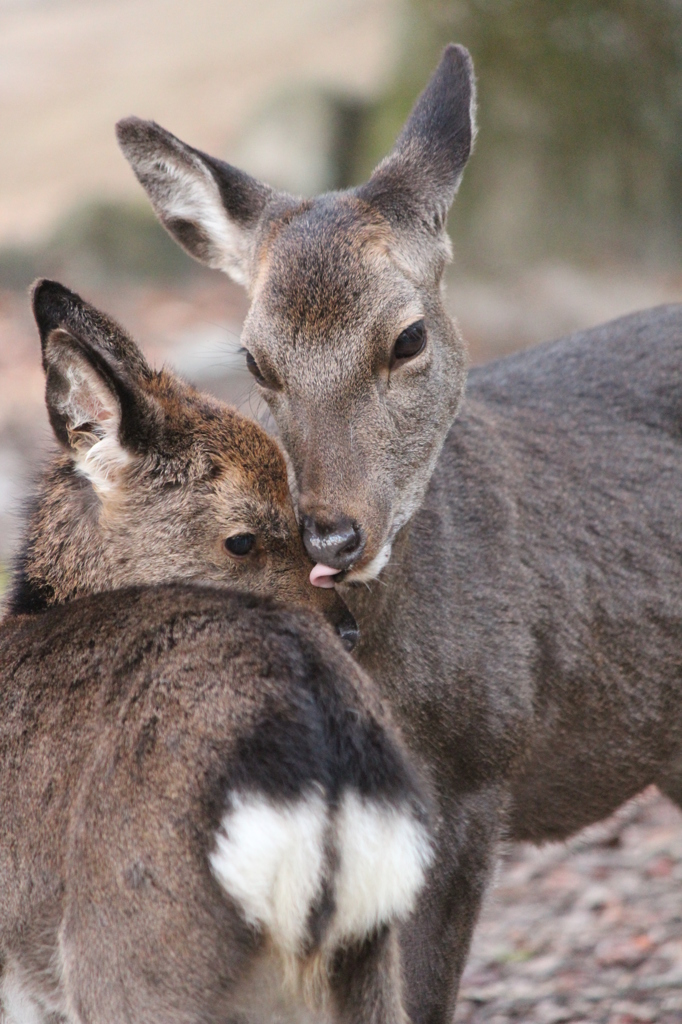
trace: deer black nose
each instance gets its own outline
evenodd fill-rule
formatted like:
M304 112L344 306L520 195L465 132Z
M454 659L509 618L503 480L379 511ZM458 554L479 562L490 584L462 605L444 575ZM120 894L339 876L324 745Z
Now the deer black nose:
M342 517L330 524L321 524L310 516L303 516L303 541L309 556L316 562L341 570L348 569L359 559L365 546L365 537L363 531L356 524L346 517Z

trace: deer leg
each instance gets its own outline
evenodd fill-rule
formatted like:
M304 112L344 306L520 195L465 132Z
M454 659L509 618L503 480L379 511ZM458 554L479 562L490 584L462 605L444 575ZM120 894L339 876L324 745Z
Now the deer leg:
M669 761L666 767L659 778L654 779L660 791L674 803L682 809L682 754L678 752Z
M484 893L494 865L500 829L502 799L499 790L478 791L447 802L441 801L441 819L434 862L414 913L401 930L401 950L405 1003L409 1019L414 1024L449 1024L453 1018L459 984Z
M333 1020L339 1024L356 1024L361 1021L365 1024L409 1024L403 1003L399 942L395 928L384 926L377 933L341 951L336 955L330 977L330 985L334 1007Z

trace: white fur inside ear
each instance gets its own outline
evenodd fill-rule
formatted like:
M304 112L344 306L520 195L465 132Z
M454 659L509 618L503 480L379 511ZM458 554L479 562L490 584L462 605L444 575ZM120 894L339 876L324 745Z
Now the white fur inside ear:
M432 857L432 849L426 829L412 814L409 806L394 806L363 798L355 792L349 792L344 797L336 819L336 839L340 865L336 874L335 895L336 910L332 933L338 938L361 937L380 925L408 915L413 908Z
M312 792L293 802L275 802L260 794L231 794L231 808L224 817L216 837L216 847L210 856L210 863L216 879L239 905L249 923L266 928L279 948L294 955L299 952L305 939L310 911L321 890L324 865L324 846L327 821L325 802L320 794Z
M191 158L191 169L164 156L159 156L152 160L136 160L136 169L147 181L162 178L163 184L161 189L151 188L150 195L158 214L165 221L184 220L197 224L209 241L215 255L205 260L213 269L221 269L242 285L248 285L248 272L249 234L237 225L226 212L217 184L208 169L196 158Z
M121 419L121 411L117 397L87 361L69 346L60 347L60 337L64 332L57 330L52 334L46 349L46 359L59 375L63 385L48 398L60 415L65 419L73 456L77 470L88 478L97 492L102 495L110 492L116 485L118 472L130 462L131 456L121 445L118 438Z
M120 444L116 434L107 433L105 437L95 443L89 448L77 456L76 463L77 470L87 477L96 491L103 496L109 494L116 488L118 473L131 462L131 456Z

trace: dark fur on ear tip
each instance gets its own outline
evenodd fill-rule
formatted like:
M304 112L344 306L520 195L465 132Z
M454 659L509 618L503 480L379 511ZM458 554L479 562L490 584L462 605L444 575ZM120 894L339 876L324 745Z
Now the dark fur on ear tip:
M475 130L473 119L475 94L475 84L473 64L470 54L462 45L450 44L445 49L438 66L416 103L410 116L397 141L396 148L400 149L404 144L415 140L428 149L441 150L448 158L451 172L458 173L463 169L470 154Z
M134 376L129 373L129 366L124 361L116 361L89 340L62 328L48 334L43 347L43 363L47 375L46 390L46 401L50 422L59 441L67 447L69 443L64 414L53 399L53 389L60 389L59 379L63 372L54 364L54 353L51 346L56 344L62 352L69 351L86 363L118 401L121 411L121 420L118 430L119 442L131 451L143 451L158 443L160 424L160 415L156 406L147 400Z
M135 141L139 133L139 127L142 125L153 125L155 122L147 122L134 115L119 119L115 126L115 131L119 144L123 146Z
M73 317L74 311L83 307L83 300L76 294L58 282L45 278L35 280L30 292L33 312L40 334L43 345L49 335L55 328L67 324Z
M393 221L415 223L415 218L439 233L444 226L446 214L454 199L470 154L475 132L474 117L475 88L472 59L465 47L453 43L445 47L439 63L398 136L392 151L376 170L368 182L357 189L357 195L377 207Z
M115 128L118 144L128 159L132 159L158 152L159 147L179 153L185 148L184 144L170 132L154 122L131 115L118 121Z
M39 330L44 359L45 348L48 338L55 329L62 328L76 335L81 341L97 349L107 357L125 365L130 374L147 379L151 376L151 371L139 348L122 327L117 322L88 303L77 294L58 282L47 279L39 279L33 284L31 292L33 313Z
M368 182L356 191L359 196L377 207L394 222L411 224L422 223L438 235L444 228L448 209L454 198L471 151L475 132L474 115L475 84L472 60L467 50L458 44L449 44L445 49L439 64L424 90L417 100L390 154L378 167Z

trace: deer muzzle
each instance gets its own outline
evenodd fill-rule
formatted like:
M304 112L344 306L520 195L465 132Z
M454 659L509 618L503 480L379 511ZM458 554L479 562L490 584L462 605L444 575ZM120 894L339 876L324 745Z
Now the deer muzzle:
M342 516L330 522L321 522L309 515L304 515L303 520L303 540L306 550L315 563L333 570L340 571L350 569L362 556L366 543L366 535L359 525L347 517Z

